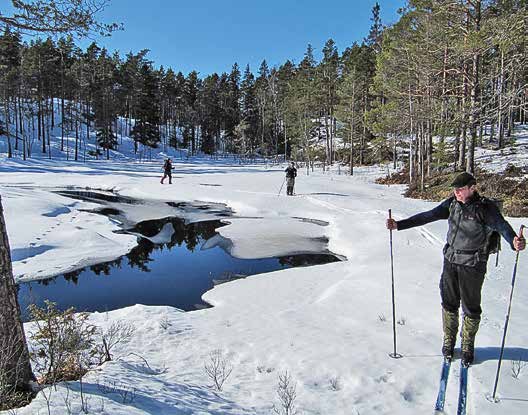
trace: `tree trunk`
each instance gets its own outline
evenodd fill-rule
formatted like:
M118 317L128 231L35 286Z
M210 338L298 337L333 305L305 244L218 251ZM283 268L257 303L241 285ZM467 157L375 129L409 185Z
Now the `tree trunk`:
M26 135L24 129L24 124L23 107L20 91L19 89L19 94L18 101L19 99L20 116L21 132L22 142L23 160L26 160ZM28 124L28 128L29 130L29 126Z
M76 161L78 161L78 157L79 137L79 121L80 123L79 117L79 113L80 111L78 107L76 107L75 114L75 140L74 159Z
M45 155L46 151L45 126L44 115L42 104L42 97L40 97L39 100L39 111L38 115L39 119L39 137L41 137L42 143L42 153Z
M393 133L393 169L396 170L397 166L397 154L396 139L396 135L397 134Z
M5 387L17 390L30 390L30 381L35 379L30 365L29 354L25 337L17 295L17 289L13 276L7 230L5 224L2 204L0 199L0 372L3 378L2 382Z
M49 119L50 121L49 112L49 101L50 100L46 99L46 113L48 114L46 117L46 125L48 148L48 156L50 160L52 157L51 151L52 149L50 139L50 124ZM53 106L52 104L51 113L53 113Z
M14 149L18 151L18 147L19 127L19 118L18 116L19 110L16 97L14 97L13 100L14 109L15 127L15 144Z
M8 102L7 93L6 93L4 101L5 119L5 125L6 133L8 144L8 158L12 158L12 152L10 135L9 130L9 106Z
M354 79L352 96L351 103L351 108L350 131L350 175L353 175L354 171L354 154L353 137L355 129L355 79Z
M64 150L64 128L65 114L64 95L64 91L63 89L61 100L61 152L65 151Z
M23 110L22 101L20 95L20 91L19 89L19 94L17 98L19 111L19 118L20 132L20 136L24 141L24 129L23 114ZM15 149L18 149L18 137L15 143ZM25 153L24 155L24 160L25 158Z
M411 86L409 83L408 88L409 113L410 126L410 130L409 153L409 182L410 184L413 180L414 169L413 162L413 132L414 127L413 120L413 104L411 96Z
M457 128L455 132L455 139L453 145L454 152L453 161L453 170L455 173L458 169L458 164L460 141L460 129Z
M475 169L474 162L474 155L477 136L477 125L480 114L480 109L478 108L479 96L479 77L480 53L478 50L473 53L471 78L470 105L469 123L470 131L470 138L468 147L466 171L473 174ZM480 31L481 0L476 0L474 4L475 18L474 16L475 24L476 33Z

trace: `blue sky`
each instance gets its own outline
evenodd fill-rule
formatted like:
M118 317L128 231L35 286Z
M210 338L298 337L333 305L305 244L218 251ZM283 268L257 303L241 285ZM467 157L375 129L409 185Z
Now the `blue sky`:
M332 38L341 52L355 41L360 42L368 33L372 8L376 0L156 0L110 0L109 5L101 14L101 20L123 23L126 30L114 34L111 38L96 39L112 51L117 49L123 55L130 51L136 52L142 49L150 49L149 57L156 66L170 67L185 74L195 69L203 76L215 72L229 72L233 63L237 62L242 69L249 63L254 73L264 58L270 66L279 65L289 59L299 62L302 58L308 43L312 44L318 57L327 39ZM398 18L397 9L405 4L405 0L380 0L382 22L386 24L395 22ZM89 42L83 41L81 45L86 46Z

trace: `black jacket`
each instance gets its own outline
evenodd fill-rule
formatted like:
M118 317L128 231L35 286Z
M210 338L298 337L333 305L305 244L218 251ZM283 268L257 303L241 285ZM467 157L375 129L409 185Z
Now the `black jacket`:
M288 178L295 178L297 175L297 169L294 167L289 166L289 167L285 169L287 179Z
M164 164L164 169L165 173L170 173L172 169L172 162L168 160L166 160Z
M432 210L418 214L406 219L397 222L398 230L402 230L422 225L442 219L448 219L448 225L447 242L444 248L444 255L447 260L456 264L473 266L477 263L487 261L488 255L488 246L492 232L496 231L503 236L513 249L513 240L516 235L513 229L504 218L495 204L489 200L476 193L465 204L457 201L453 195Z

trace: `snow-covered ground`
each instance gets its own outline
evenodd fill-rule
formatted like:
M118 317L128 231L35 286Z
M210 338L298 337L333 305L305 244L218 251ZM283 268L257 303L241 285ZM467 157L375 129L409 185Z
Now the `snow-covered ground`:
M517 167L526 167L528 164L528 125L517 125L513 134L514 139L513 144L501 150L485 149L480 148L476 150L475 161L484 169L491 172L503 172L508 165L513 165Z
M438 285L446 227L445 221L394 234L398 351L405 356L397 361L387 355L393 351L389 236L384 224L389 207L398 219L436 205L426 201L403 199L401 186L374 185L374 178L386 173L386 168L357 168L353 177L331 173L299 171L295 197L277 196L283 177L282 167L251 166L207 159L176 160L173 185L160 185L161 158L151 163L137 163L123 156L115 160L78 163L62 160L0 160L0 186L17 279L38 278L124 254L135 244L135 236L112 233L119 225L105 217L80 210L94 206L49 192L58 187L110 189L124 196L160 200L221 202L234 209L238 216L263 217L267 226L250 225L241 220L218 230L233 241L233 255L255 257L275 254L295 243L295 232L311 232L310 227L289 228L287 218L300 217L328 221L328 227L313 226L329 238L329 250L347 257L347 261L306 268L295 268L251 277L217 286L203 296L214 308L184 313L169 307L135 306L106 313L93 313L92 322L104 327L120 319L131 323L137 328L131 341L116 352L119 357L85 376L84 392L89 396L90 414L270 414L277 398L278 375L288 370L296 384L296 405L301 414L432 414L440 375L441 321ZM528 254L521 253L506 349L499 388L501 403L489 403L485 396L492 391L509 293L515 253L504 248L497 269L492 258L483 293L483 319L476 343L477 360L470 373L469 412L475 414L525 414L527 410L528 366L516 380L511 374L512 361L528 362ZM203 368L211 352L220 348L234 368L221 393L214 390ZM454 364L447 391L446 413L456 413L459 366ZM67 414L64 384L51 394L51 414ZM21 414L47 414L46 402L41 394L27 407L17 411ZM135 389L134 402L123 402L123 394L101 387L117 381L121 390ZM71 381L69 396L74 414L80 411L79 384ZM516 230L525 218L508 219Z

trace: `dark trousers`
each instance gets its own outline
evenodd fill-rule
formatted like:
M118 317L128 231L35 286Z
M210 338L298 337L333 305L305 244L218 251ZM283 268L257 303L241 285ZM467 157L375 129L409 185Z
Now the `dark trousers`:
M287 195L292 195L294 194L294 190L295 180L294 178L287 178Z
M162 185L166 177L170 178L169 179L169 184L172 184L172 176L171 171L165 171L163 176L161 180Z
M479 319L482 311L481 306L481 292L487 267L487 262L480 262L475 266L468 266L453 264L444 258L443 270L440 281L440 290L443 308L448 311L453 312L457 312L462 302L462 309L464 314L473 319Z

